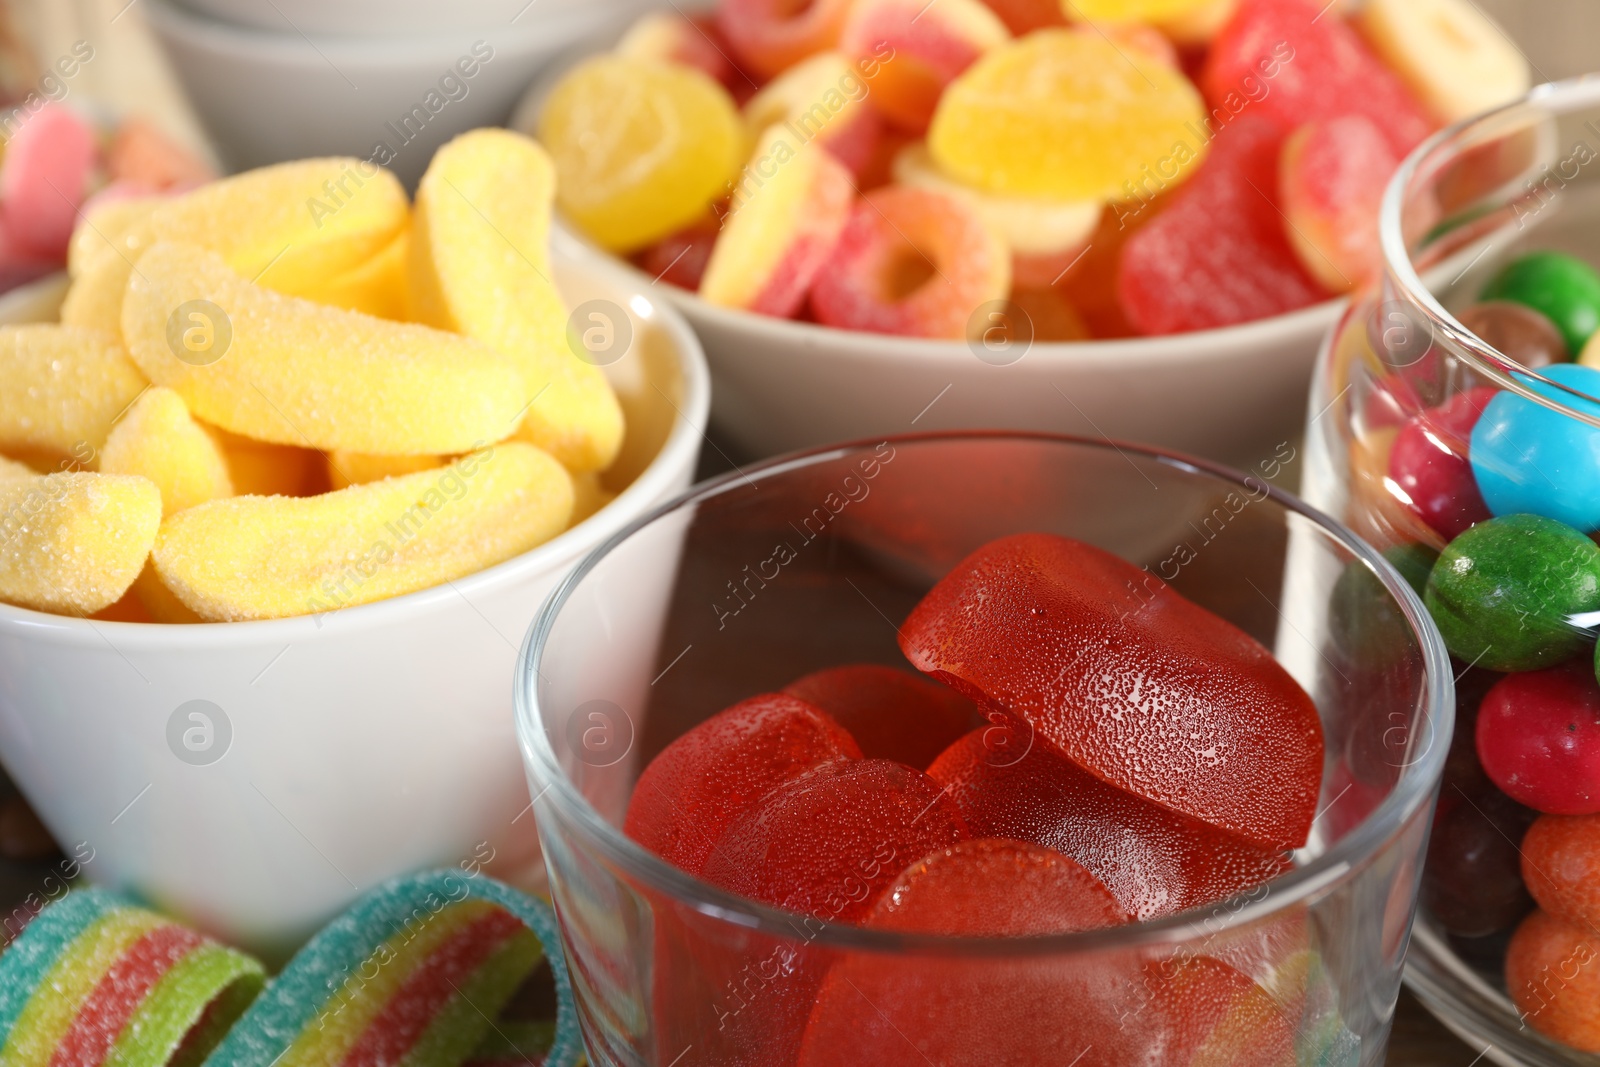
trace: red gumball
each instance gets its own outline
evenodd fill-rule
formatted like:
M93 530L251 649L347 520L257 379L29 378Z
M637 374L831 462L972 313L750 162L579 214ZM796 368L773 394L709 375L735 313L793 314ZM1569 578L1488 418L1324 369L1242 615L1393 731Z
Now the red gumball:
M1547 670L1509 675L1488 692L1479 711L1476 730L1477 751L1485 772L1498 788L1523 805L1547 814L1578 815L1600 812L1600 689L1590 663L1582 661Z
M1474 478L1468 453L1471 430L1498 391L1484 386L1457 395L1442 405L1410 417L1397 435L1390 455L1389 474L1391 481L1403 492L1412 509L1434 530L1449 541L1473 525L1492 517Z

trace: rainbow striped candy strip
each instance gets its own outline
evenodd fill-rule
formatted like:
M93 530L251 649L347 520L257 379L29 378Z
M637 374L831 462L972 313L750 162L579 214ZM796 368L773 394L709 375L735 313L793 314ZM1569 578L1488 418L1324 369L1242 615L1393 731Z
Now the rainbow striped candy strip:
M492 880L448 870L399 879L375 890L314 937L263 990L264 970L258 963L102 889L77 890L44 910L0 958L0 1065L19 1067L198 1067L303 1067L458 1067L484 1048L504 1054L512 1043L493 1020L558 937L549 905ZM582 1051L565 960L557 951L548 957L558 996L558 1016L542 1062L548 1067L573 1067ZM515 1051L526 1061L529 1041L517 1041Z

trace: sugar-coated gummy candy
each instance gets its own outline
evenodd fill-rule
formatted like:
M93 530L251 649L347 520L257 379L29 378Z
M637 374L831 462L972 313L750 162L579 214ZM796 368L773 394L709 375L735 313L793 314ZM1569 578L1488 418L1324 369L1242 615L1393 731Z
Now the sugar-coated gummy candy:
M962 561L916 606L900 630L901 648L913 665L989 707L1027 722L1037 740L1113 786L1268 848L1292 848L1304 845L1319 797L1325 746L1314 702L1265 648L1230 623L1178 594L1150 573L1089 544L1047 534L1022 534L994 540Z
M130 283L122 309L122 334L133 360L150 379L179 393L196 417L239 434L279 444L393 454L460 453L506 437L515 429L527 400L522 376L510 358L476 341L420 325L395 323L273 292L232 271L217 255L194 246L162 243L147 251Z
M700 287L700 294L709 303L789 318L800 308L814 279L828 261L851 214L856 189L845 167L813 141L802 141L780 124L764 132L736 190L730 211L713 246Z
M1348 292L1379 276L1384 264L1376 223L1385 190L1400 161L1377 125L1363 115L1351 115L1308 123L1295 130L1284 143L1280 163L1279 194L1288 236L1304 268L1327 290Z
M305 498L235 497L197 505L164 521L152 555L160 579L191 609L209 621L237 621L323 613L429 588L485 569L532 548L565 529L574 502L570 476L555 460L532 446L512 442L468 454L449 466Z
M954 691L902 669L876 664L860 664L828 668L804 676L786 686L783 692L806 701L827 713L855 739L865 757L893 760L923 770L949 746L980 722L979 712L969 700Z
M1586 815L1600 812L1600 687L1589 662L1577 662L1545 670L1514 673L1498 681L1485 697L1478 711L1475 740L1480 763L1493 784L1514 800L1537 811L1557 815Z
M958 960L863 953L845 956L823 980L797 1062L803 1067L848 1063L879 1067L925 1061L953 1067L985 1067L992 1064L1069 1063L1076 1057L1107 1064L1139 1062L1135 1054L1152 1050L1150 1025L1120 1027L1122 1011L1137 1007L1136 972L1118 962L1087 958L1069 966L1039 956L1002 960L975 958ZM1057 934L1119 925L1129 917L1096 878L1068 857L1024 842L981 838L941 849L910 864L866 917L865 926L886 931L996 938Z
M927 8L915 0L859 0L852 4L840 36L840 52L861 63L868 89L866 100L871 108L899 127L916 134L925 131L942 94L951 81L986 52L1005 43L1011 36L1001 19L980 0L946 0Z
M1543 815L1533 822L1520 842L1520 872L1534 898L1545 911L1567 922L1592 927L1600 920L1600 815Z
M618 494L605 486L597 472L587 472L573 476L574 494L574 505L569 525L574 526L588 519L615 500Z
M1122 52L1102 37L1064 29L1046 29L995 47L954 80L942 96L928 132L928 148L941 167L956 179L990 192L1071 200L1128 199L1149 168L1159 168L1165 183L1179 182L1205 154L1205 141L1195 133L1204 121L1204 106L1197 91L1181 73L1142 53Z
M597 366L580 358L567 338L567 311L553 283L547 255L555 174L548 155L531 139L508 130L480 129L461 135L439 149L419 185L409 264L413 311L421 321L477 340L510 358L523 378L526 408L517 435L550 453L575 472L603 469L614 460L623 436L623 413L607 379ZM614 336L622 324L607 323Z
M1456 314L1457 320L1471 333L1526 369L1537 370L1553 364L1571 361L1574 355L1567 350L1565 338L1547 316L1524 304L1505 300L1481 302Z
M5 483L30 480L42 476L26 464L0 456L0 483Z
M1572 924L1538 909L1521 922L1506 951L1505 978L1507 991L1521 1019L1547 1036L1584 1052L1600 1052L1600 968L1593 965L1600 952L1600 937L1595 936L1592 926Z
M720 228L715 218L707 218L693 224L655 243L636 255L634 262L656 282L664 282L692 292L700 288Z
M798 8L777 0L725 0L716 7L716 24L742 64L762 78L771 78L809 56L836 46L851 6L850 0L820 0Z
M446 466L446 457L427 455L378 455L340 450L335 450L325 455L329 485L336 490Z
M1237 114L1267 119L1286 133L1306 123L1353 115L1364 115L1382 129L1396 157L1403 158L1438 126L1401 80L1379 59L1346 20L1324 12L1322 0L1242 0L1238 9L1213 42L1198 81L1215 116L1224 121Z
M1570 352L1581 353L1589 340L1600 327L1600 273L1583 260L1560 252L1542 251L1522 256L1503 267L1479 295L1482 301L1505 300L1523 304L1543 314L1561 330Z
M59 614L90 615L116 602L129 590L150 554L161 520L161 495L155 484L141 477L83 472L60 472L35 479L0 482L0 601Z
M5 143L4 157L0 164L0 227L8 242L29 253L58 261L65 256L80 208L88 194L96 153L95 134L89 123L69 108L49 103L38 110L20 114Z
M1291 869L1287 854L1263 849L1105 783L1029 738L1025 727L998 725L972 732L954 744L929 767L929 776L947 789L974 836L1017 839L1053 849L1086 868L1107 887L1121 908L1140 921L1197 907L1257 886Z
M410 231L403 231L389 245L365 262L308 289L303 295L310 300L395 321L406 321L410 313L408 304L407 271L410 243Z
M120 116L106 153L106 168L114 182L160 191L186 190L218 177L211 165L188 148L171 138L151 120L141 115L126 113Z
M963 201L932 189L890 185L866 194L857 201L833 251L811 289L811 308L819 322L839 328L923 337L957 339L964 337L981 306L1004 298L1010 287L1010 254L1002 239Z
M830 922L860 922L908 863L969 836L957 811L935 782L919 771L887 760L862 759L825 762L803 775L785 780L730 823L715 843L701 874L704 879L726 890L778 907Z
M1469 0L1369 0L1356 11L1357 26L1378 54L1405 82L1440 123L1452 123L1514 101L1526 93L1531 81L1529 62L1503 30Z
M1049 285L1081 252L1100 222L1103 205L1097 201L1080 201L1006 196L986 193L956 181L941 170L922 142L906 146L894 157L893 176L898 184L929 188L965 200L990 227L1003 238L1014 256L1037 256L1066 254L1067 261L1042 282Z
M1128 239L1116 271L1118 301L1125 316L1143 334L1165 334L1223 327L1273 316L1311 305L1326 293L1304 269L1289 242L1278 204L1279 158L1284 136L1271 122L1247 114L1231 123L1225 136L1219 136L1199 172L1174 194L1170 204Z
M1476 481L1469 456L1469 439L1484 410L1498 394L1494 389L1479 387L1456 395L1443 404L1412 416L1399 430L1389 457L1389 477L1402 499L1425 522L1443 537L1452 539L1476 523L1487 520L1491 514Z
M114 252L111 256L93 257L71 282L60 310L61 325L97 330L114 336L120 334L121 305L132 269L131 253Z
M137 601L150 621L165 624L192 624L206 621L189 607L161 580L152 563L147 563L130 588L130 595Z
M87 328L45 324L0 327L0 447L6 450L35 450L86 463L106 439L115 421L147 385L145 377L124 352L116 336Z
M745 77L738 71L715 37L716 29L710 18L701 15L691 18L676 12L650 11L638 16L612 50L619 56L675 62L698 69L726 87L745 83Z
M766 694L743 700L680 736L655 757L640 776L625 816L624 832L635 841L686 872L699 873L726 827L779 785L826 763L862 756L854 739L835 721L817 707L791 695Z
M221 444L228 462L230 478L237 495L273 496L303 496L312 495L331 487L324 474L326 464L322 454L314 450L253 440L215 427L210 428Z
M1531 514L1510 514L1479 523L1450 542L1431 571L1424 600L1451 653L1464 662L1499 671L1527 671L1553 666L1586 651L1591 640L1572 617L1600 610L1600 547L1577 530L1554 520Z
M605 55L589 59L572 70L554 87L539 117L538 137L552 157L557 174L556 195L561 211L601 246L616 252L633 252L698 218L736 177L747 147L738 113L727 90L699 71L667 62Z
M797 138L818 143L857 176L862 175L878 151L885 134L883 122L868 102L869 90L863 90L865 74L878 66L875 58L852 59L832 49L812 56L786 70L760 89L744 104L743 115L750 144L755 144L770 127L783 124ZM760 158L759 149L751 158Z
M104 260L125 255L121 243L124 237L147 218L162 202L162 197L146 196L128 196L107 200L97 197L85 204L80 224L74 230L68 247L67 264L69 274L74 280Z
M154 387L144 392L113 429L101 451L99 469L105 473L145 476L161 491L164 517L209 500L234 495L226 456L214 433L192 419L180 396L168 388Z

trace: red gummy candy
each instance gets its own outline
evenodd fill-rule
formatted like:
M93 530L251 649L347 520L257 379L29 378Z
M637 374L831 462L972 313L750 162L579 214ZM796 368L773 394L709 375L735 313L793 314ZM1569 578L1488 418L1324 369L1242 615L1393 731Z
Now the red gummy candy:
M904 671L876 664L864 664L825 669L800 678L783 690L824 710L854 737L866 757L892 760L923 770L950 745L981 721L981 715L968 699L951 690Z
M1122 1010L1136 1004L1137 971L1124 966L1119 989L1117 968L1081 960L891 958L862 954L837 963L822 984L800 1052L799 1067L830 1067L845 1063L865 1067L932 1063L947 1067L1069 1063L1133 1064L1149 1039L1143 1028L1119 1026ZM1017 841L973 840L931 855L906 871L867 917L869 927L907 932L997 937L1061 933L1120 924L1129 919L1102 884L1076 863L1049 850Z
M1325 748L1320 720L1311 699L1262 646L1230 623L1179 595L1153 575L1093 546L1049 534L1023 534L995 540L960 563L916 606L901 629L901 648L912 664L982 703L1028 722L1038 739L1112 786L1270 848L1303 846L1316 810Z
M1226 963L1210 957L1186 955L1151 965L1154 1013L1165 1035L1164 1063L1194 1067L1281 1067L1297 1063L1294 1037L1298 1014L1290 1015L1262 986Z
M865 759L828 763L777 788L726 829L706 863L701 876L722 888L773 905L828 921L857 922L870 911L878 897L910 862L968 837L960 815L936 783L920 771L885 760Z
M1201 822L1154 805L1104 783L1038 744L1021 756L986 743L991 731L978 729L953 745L929 769L929 776L946 788L975 836L1019 839L1051 848L1077 861L1107 886L1122 908L1141 921L1202 905L1258 885L1291 869L1286 854L1261 849Z
M636 260L641 270L647 273L656 281L661 281L692 292L698 290L718 234L718 228L715 222L708 221L696 224L667 237L639 253Z
M1225 120L1237 113L1269 119L1286 132L1304 124L1358 114L1373 121L1384 134L1397 157L1403 158L1437 126L1399 77L1376 56L1356 32L1336 12L1323 8L1323 0L1246 0L1214 41L1199 82L1214 115Z
M769 694L748 698L700 724L667 746L646 768L636 784L624 822L624 833L645 847L691 875L701 871L718 837L730 824L774 788L825 763L861 757L860 750L849 734L821 710L793 696Z
M1267 120L1244 116L1217 137L1205 162L1165 209L1127 241L1117 272L1118 299L1125 316L1140 333L1156 335L1216 328L1273 316L1311 305L1328 295L1308 274L1290 244L1278 203L1279 157L1285 134Z
M1550 669L1507 675L1488 692L1480 706L1476 727L1476 747L1483 769L1494 785L1517 802L1545 814L1582 815L1600 813L1600 691L1592 664L1585 660Z
M1456 395L1442 405L1411 416L1397 435L1390 454L1389 475L1419 517L1448 541L1475 524L1492 517L1476 482L1468 456L1471 431L1498 390L1481 386Z

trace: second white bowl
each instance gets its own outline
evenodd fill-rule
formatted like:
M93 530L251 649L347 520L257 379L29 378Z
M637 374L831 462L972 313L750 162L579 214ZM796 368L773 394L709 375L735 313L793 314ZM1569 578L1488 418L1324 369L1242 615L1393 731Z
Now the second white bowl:
M603 299L627 311L634 337L627 354L608 368L629 421L624 452L607 477L629 483L618 499L590 519L527 554L441 587L320 616L235 624L162 625L100 622L0 606L0 760L62 847L95 883L125 888L233 943L278 958L363 893L391 876L425 867L466 865L510 878L537 868L537 844L512 726L512 680L518 645L543 599L574 562L626 524L685 489L692 478L709 406L709 378L695 337L673 310L605 268L557 259L557 279L569 302ZM666 606L675 559L645 570L632 593L633 626L645 625ZM5 298L2 321L38 320L55 309L26 306L25 295Z

